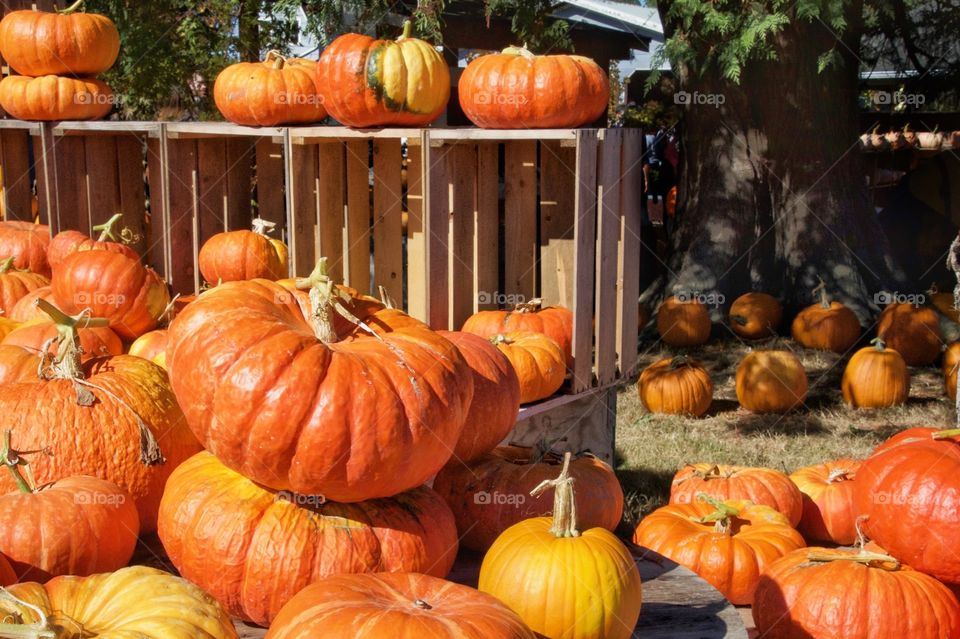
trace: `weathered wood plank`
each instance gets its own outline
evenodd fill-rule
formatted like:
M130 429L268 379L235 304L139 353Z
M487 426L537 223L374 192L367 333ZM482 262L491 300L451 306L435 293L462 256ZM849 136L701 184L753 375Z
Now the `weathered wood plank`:
M638 332L638 303L640 292L640 258L642 159L641 131L629 129L624 132L620 186L621 221L618 260L618 270L620 277L617 305L617 353L619 373L622 378L628 378L634 374L637 361Z
M449 324L450 299L448 285L449 266L448 261L450 213L450 193L447 179L448 167L447 156L451 147L433 148L429 143L431 132L424 130L421 135L421 147L425 157L425 191L427 198L425 209L427 283L427 321L431 327L438 330L452 328Z
M196 141L198 156L198 177L199 191L197 195L198 203L198 244L201 246L213 235L227 230L227 183L225 178L227 173L226 143L224 139L212 138L210 139L200 139Z
M536 166L537 142L532 140L505 142L504 194L505 202L505 278L504 293L524 300L533 298L536 290L536 245L537 241L536 196L537 183Z
M406 306L408 314L423 321L427 321L427 299L426 285L427 281L424 215L424 179L423 154L420 145L409 145L407 151L406 190L407 196L407 235L406 252L407 302Z
M198 200L196 196L199 188L197 170L197 142L193 140L180 140L166 139L167 190L169 223L167 239L169 252L167 279L175 293L190 294L198 291L201 277L196 262L198 248L196 239L197 213Z
M601 389L592 389L580 394L554 397L523 408L511 433L504 439L504 443L513 443L534 448L540 441L546 441L561 449L577 452L588 451L610 464L614 463L614 439L616 416L616 392L613 388ZM545 404L548 408L537 410L539 403Z
M457 169L448 173L448 182L452 195L452 206L450 214L450 243L449 255L450 327L459 328L473 312L478 291L474 290L475 229L477 209L477 146L468 142L453 145L447 156L448 165Z
M50 144L56 173L55 207L57 224L57 231L65 229L75 229L90 234L90 222L89 203L87 195L85 142L83 138L67 138L51 136L45 136L45 142Z
M317 256L328 258L328 272L335 282L343 282L344 266L343 229L345 224L344 207L345 203L344 146L340 143L318 145L319 155L319 179L318 184L319 196Z
M596 188L597 172L597 137L595 131L584 130L578 133L576 153L576 175L579 176L575 186L575 206L576 216L574 229L573 310L574 339L573 346L574 362L572 388L574 393L581 392L593 385L592 349L593 345L593 304L595 287L597 198Z
M31 182L28 145L31 141L28 132L15 130L1 130L0 135L0 165L3 177L3 209L4 219L13 220L32 221L33 215L33 198L31 190Z
M118 179L119 175L118 169L116 139L109 137L94 136L82 139L85 150L85 193L90 227L103 223L116 213L120 212L120 196Z
M119 209L123 214L124 226L129 229L137 239L130 246L142 256L148 244L148 230L146 206L144 151L144 139L133 135L121 135L116 137L116 153L118 168Z
M345 264L345 282L363 293L370 293L370 256L371 220L369 172L369 142L365 140L351 140L346 143L347 214L346 237L344 241L347 254Z
M399 140L379 139L373 141L373 224L375 288L382 286L393 301L402 305L403 295L402 199L402 181L401 177L402 165L401 144Z
M286 149L288 192L288 242L292 275L303 277L311 272L316 262L316 224L318 216L318 185L318 149L316 145L288 145Z
M52 155L48 155L47 150L51 147L48 143L48 138L52 138L52 134L41 126L40 131L31 138L34 152L34 165L35 171L38 212L39 219L48 224L52 234L56 234L55 194L56 188L56 173L54 169L54 159Z
M475 292L473 311L498 308L499 290L500 248L499 173L499 145L495 143L483 142L477 145L477 163L476 210L473 227L474 259L474 277L473 288Z
M575 207L575 187L577 180L575 172L576 154L574 148L560 146L558 141L543 141L540 147L540 266L541 286L539 295L545 306L558 305L571 308L573 293L573 278Z
M252 216L252 165L254 157L255 144L252 140L245 138L226 138L225 143L225 154L226 172L224 176L226 201L224 219L226 230L249 229Z
M596 319L595 348L596 375L601 385L611 382L616 376L617 319L615 311L617 307L617 266L620 229L620 189L619 184L621 168L622 134L623 129L608 129L600 146L600 166L598 202L597 243L597 285L595 315Z
M167 194L167 179L166 162L167 148L165 130L165 125L161 125L161 130L157 138L147 138L147 163L148 199L150 221L148 229L147 248L145 256L148 264L169 282L169 210Z
M283 147L268 138L258 138L255 151L256 155L256 185L257 209L258 215L264 219L277 224L278 230L285 227L286 215L284 197L284 170Z

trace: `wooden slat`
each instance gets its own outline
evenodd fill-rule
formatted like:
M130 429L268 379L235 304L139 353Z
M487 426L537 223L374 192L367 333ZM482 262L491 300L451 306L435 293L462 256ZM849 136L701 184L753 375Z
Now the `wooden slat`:
M499 174L498 143L480 142L477 146L477 166L476 209L473 227L474 259L474 273L473 288L476 293L473 311L497 308L499 291L500 249Z
M226 186L225 226L227 230L233 230L250 228L252 203L252 165L255 146L254 142L247 138L226 138L225 146L226 173L224 179Z
M427 280L424 223L424 202L423 157L422 148L418 145L409 145L408 150L406 178L408 219L407 224L406 261L407 293L407 312L412 316L423 321L427 321L426 285Z
M621 171L622 129L608 129L601 143L599 154L600 173L599 178L597 240L597 287L595 313L596 320L595 351L596 374L601 385L611 382L616 376L617 317L614 311L617 307L617 281L618 247L620 231L620 190L619 183Z
M431 133L425 130L421 134L421 148L425 156L425 193L427 198L425 208L427 286L427 322L434 329L450 329L449 322L448 257L450 194L446 175L448 170L446 156L450 147L432 148L429 143Z
M168 200L169 230L167 238L169 245L169 257L167 279L175 293L190 294L198 290L201 278L196 262L198 247L196 240L197 209L198 203L196 195L199 188L197 170L198 143L194 140L180 140L166 139L167 193Z
M345 143L345 155L347 190L347 222L344 243L346 251L345 272L345 282L363 293L370 293L370 214L369 159L369 143L365 140L351 140Z
M505 278L504 293L521 300L534 298L536 286L536 232L537 228L536 211L536 141L511 141L505 143L505 166L504 170L505 190Z
M256 191L259 217L278 224L278 229L285 228L286 216L284 197L284 170L283 147L268 138L259 138L256 143Z
M46 155L47 143L47 138L52 136L41 128L38 134L33 136L31 142L33 146L38 213L40 220L48 224L52 234L56 233L55 226L56 222L54 213L56 182L53 166L54 157Z
M33 198L31 190L31 182L28 145L31 137L25 131L9 130L1 130L0 135L0 160L3 176L3 208L5 219L12 220L32 221L32 210Z
M85 150L85 163L86 167L84 191L86 196L90 227L103 223L116 213L120 212L120 201L116 139L109 137L95 136L81 140Z
M317 255L328 258L328 274L337 282L343 281L344 252L343 247L343 228L345 220L344 206L345 202L344 146L340 143L319 145L319 218L318 222Z
M374 170L373 191L373 214L374 266L375 287L383 286L392 300L402 305L403 295L402 201L402 188L401 173L402 167L401 144L399 140L378 139L373 141L373 166Z
M449 266L450 326L458 329L474 311L477 295L480 291L474 289L475 229L477 214L477 145L472 143L464 142L451 146L446 158L449 166L456 167L447 176L452 199L450 214ZM487 247L483 247L480 251L488 251ZM489 295L493 291L484 291Z
M618 293L617 357L620 376L626 378L633 375L637 360L638 328L638 303L640 292L640 265L641 199L642 169L641 165L642 147L639 130L630 129L624 131L620 188L621 222L618 261L618 271L620 275L620 285Z
M227 185L225 177L227 171L226 148L225 139L197 139L196 144L198 156L198 177L199 191L197 195L198 203L198 245L201 246L213 235L227 230L226 220L227 202Z
M593 385L592 327L595 280L597 195L596 190L597 168L597 140L595 130L582 130L577 135L576 160L575 208L576 214L574 233L575 250L574 254L573 285L574 342L573 346L574 362L572 387L573 393L582 392Z
M303 146L299 145L288 145L285 152L287 160L289 236L287 241L290 253L290 264L293 275L303 277L311 272L316 262L316 224L318 213L317 190L318 170L317 172L318 150L316 145Z
M84 139L57 137L46 138L52 145L54 161L54 169L57 175L56 182L56 208L57 230L74 229L90 234L89 209L85 176L86 166Z
M116 146L118 169L117 174L120 212L124 213L124 226L132 231L138 239L131 245L142 256L147 245L146 195L144 176L144 138L132 135L121 135L116 137Z
M545 305L560 305L570 309L573 296L574 225L575 215L576 153L574 148L562 147L557 141L546 141L541 144L540 159L541 182L540 187L540 270L541 282L540 295Z
M147 171L150 221L147 239L146 262L169 282L169 212L166 183L169 178L165 169L167 151L165 125L161 125L161 130L157 138L147 138Z

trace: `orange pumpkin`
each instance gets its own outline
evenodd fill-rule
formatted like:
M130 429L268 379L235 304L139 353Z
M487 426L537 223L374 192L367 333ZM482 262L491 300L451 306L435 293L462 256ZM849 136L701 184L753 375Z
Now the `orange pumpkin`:
M270 51L263 62L241 62L228 66L217 76L214 86L214 99L217 107L227 120L241 125L252 126L276 126L284 124L305 124L318 122L327 116L316 82L317 61L295 58L285 58L276 51Z
M166 359L165 355L167 342L167 329L157 329L148 332L136 339L130 346L128 350L128 354L152 361L163 368L166 369Z
M751 292L742 295L736 299L730 307L729 316L729 324L732 331L742 338L752 340L775 336L783 316L783 310L779 301L769 294L757 292Z
M0 221L0 258L5 259L10 256L14 258L13 266L18 269L24 269L46 277L50 276L51 272L47 257L47 251L51 240L49 226L21 221Z
M876 334L885 341L888 347L898 352L909 366L929 365L936 361L941 351L942 337L937 313L929 307L919 307L905 302L887 305L879 317Z
M468 464L452 459L437 475L432 486L446 501L453 511L463 546L476 551L486 551L502 532L514 524L549 511L553 498L552 489L533 497L530 492L543 481L555 477L563 459L548 451L511 445L500 447ZM604 528L613 531L619 523L622 515L624 497L618 481L610 466L591 455L581 455L571 461L569 472L576 482L576 504L578 520L587 528Z
M311 639L322 636L326 639L378 639L402 637L420 637L432 639L534 639L534 634L514 612L496 598L465 586L422 574L390 574L341 575L325 579L303 589L282 609L266 635L267 639Z
M516 331L511 333L493 335L490 340L508 359L517 373L520 387L520 403L524 404L547 398L557 392L563 384L566 373L566 358L561 348L556 342L546 335L529 331Z
M488 341L479 336L464 332L438 331L456 346L472 371L474 392L463 430L454 450L453 458L464 463L477 459L495 448L512 430L517 418L520 402L520 384L516 372L509 359Z
M452 512L434 491L424 486L391 497L350 504L327 502L323 497L270 490L227 468L212 454L203 451L182 463L169 478L160 507L158 534L177 571L215 597L231 614L266 626L289 599L309 584L335 573L421 571L436 576L445 576L455 560L458 544Z
M671 484L670 504L687 504L695 502L701 493L720 500L747 500L759 505L769 506L785 515L794 527L800 522L803 511L803 499L800 491L787 475L774 469L701 463L687 465L676 473Z
M20 75L32 77L50 75L94 76L106 71L112 67L119 53L120 43L119 33L114 23L107 16L82 12L83 0L79 0L68 8L52 12L29 10L13 11L5 15L0 24L0 55Z
M46 353L54 357L57 353L58 325L49 318L31 320L22 324L3 339L0 344L18 346L37 356L47 347ZM82 363L97 357L123 354L124 349L120 338L108 326L86 326L81 320L78 331L82 352L81 359Z
M462 331L475 334L485 338L490 338L497 334L518 331L531 331L545 334L561 346L566 356L568 365L572 364L573 314L569 309L559 306L550 306L543 308L540 298L529 302L517 304L513 310L495 310L479 311L468 318L463 324Z
M910 380L905 362L897 351L885 348L884 340L876 338L873 346L861 349L854 354L845 368L842 379L842 393L845 401L852 406L870 408L887 407L906 403L909 394Z
M743 407L755 413L784 413L800 405L805 401L808 388L806 373L799 359L788 351L753 351L742 360L736 372L735 386L737 398Z
M8 76L0 82L0 107L14 118L29 121L94 120L104 118L114 107L114 94L107 84L95 78L78 78L50 75L33 78L22 76Z
M52 238L47 253L48 260L52 269L58 268L69 254L82 250L105 250L124 254L134 259L139 259L138 254L126 244L136 241L137 237L129 228L119 228L122 220L122 214L118 213L102 224L94 226L92 230L99 231L98 239L95 240L83 233L73 230L62 231Z
M815 290L819 292L820 302L804 309L795 317L791 327L792 338L806 348L830 351L838 353L845 353L854 346L859 339L862 330L859 321L853 311L839 302L832 302L827 295L823 281Z
M32 291L48 285L49 281L46 277L32 272L18 270L13 267L14 258L10 257L0 262L0 310L7 318L17 301Z
M484 55L472 60L462 72L458 86L460 105L467 117L475 124L483 128L513 129L520 128L567 128L590 124L606 113L609 97L609 85L606 73L591 59L576 55L535 55L524 47L508 47L500 53Z
M960 312L954 307L955 301L953 293L938 292L935 287L928 292L928 298L934 307L951 320L955 322L960 322Z
M656 323L659 334L663 342L670 346L677 347L691 347L704 344L709 339L711 330L711 321L707 307L698 300L683 300L677 297L669 297L660 306L657 311Z
M20 322L16 321L0 315L0 340L22 324Z
M39 374L40 366L40 361L37 355L17 346L0 344L0 386L16 382L37 382L42 380Z
M38 319L45 319L48 317L37 307L37 300L40 299L53 303L53 297L50 285L37 288L20 298L7 313L7 317L11 320L22 323Z
M949 344L943 354L942 369L946 393L951 400L956 400L958 366L960 363L960 342L954 342Z
M705 368L695 360L679 356L659 360L645 369L640 376L638 384L638 391L642 404L650 411L656 413L687 415L699 417L709 409L713 396L713 384Z
M857 538L856 522L857 514L854 502L854 480L861 462L851 459L842 459L822 464L801 468L793 472L789 477L803 494L803 513L797 529L810 541L825 541L843 545L852 544Z
M278 280L287 276L286 247L281 241L267 238L265 227L255 224L255 230L240 230L217 233L208 239L201 248L199 254L199 266L201 274L208 283L215 285L220 282L247 280L258 278Z
M378 40L362 34L350 33L338 37L326 47L320 57L317 69L318 85L324 98L324 105L331 116L344 125L354 127L397 126L421 126L429 124L445 110L450 95L450 77L447 63L433 45L411 37L411 23L407 21L398 40Z
M733 604L744 605L751 603L762 572L777 559L805 545L803 538L783 515L772 508L742 500L719 500L707 497L690 503L666 505L646 516L634 532L633 542L692 570L716 588Z

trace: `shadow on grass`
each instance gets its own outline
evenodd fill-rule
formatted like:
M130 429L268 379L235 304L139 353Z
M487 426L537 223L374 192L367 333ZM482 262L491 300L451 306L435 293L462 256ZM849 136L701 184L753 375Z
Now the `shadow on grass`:
M617 530L617 534L626 538L632 538L633 532L641 518L658 507L668 502L670 493L670 486L674 473L646 468L623 468L619 466L619 450L617 454L618 461L616 473L624 492L624 511L621 523Z

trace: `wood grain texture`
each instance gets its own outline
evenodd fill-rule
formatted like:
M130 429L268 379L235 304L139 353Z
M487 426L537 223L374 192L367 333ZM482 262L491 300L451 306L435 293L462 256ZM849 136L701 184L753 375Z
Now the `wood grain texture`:
M225 156L226 172L224 176L226 201L224 216L226 230L233 230L249 228L252 217L252 183L255 140L247 138L226 138L225 143Z
M402 306L403 297L403 261L402 212L403 208L402 195L402 165L401 144L399 140L379 139L373 141L373 224L372 228L374 249L374 289L383 286L391 300Z
M369 143L365 140L352 140L345 143L346 152L345 156L347 188L347 226L344 244L346 250L345 273L345 282L363 293L370 293L370 286L371 194L369 180Z
M598 381L602 386L616 379L617 307L617 281L618 247L620 232L620 188L622 137L623 129L608 129L601 143L599 157L600 166L598 203L596 284L597 288L595 314L596 321L595 344L595 362Z
M117 175L119 194L119 211L124 214L123 222L125 227L129 229L137 239L130 245L139 255L146 255L148 243L148 224L146 206L146 192L144 154L144 138L138 135L118 135L116 139Z
M617 305L617 342L616 347L620 378L629 378L634 375L637 362L638 334L638 307L640 291L641 214L642 156L641 131L631 129L624 132L620 189L621 218L618 260L619 283Z
M427 281L424 215L424 170L423 161L424 157L420 145L411 144L407 150L406 180L407 224L406 244L407 310L408 314L422 321L427 321Z
M167 176L168 235L169 260L167 278L174 293L191 294L199 290L200 276L196 261L199 247L196 240L197 226L197 193L199 188L197 170L197 140L176 140L167 138L165 142L167 150L165 161Z
M288 144L285 149L287 165L288 227L287 239L291 272L294 276L305 277L311 272L316 262L316 224L318 216L318 150L317 145L298 145Z
M499 143L482 142L477 145L477 155L476 208L473 226L474 263L473 268L473 288L477 293L474 298L473 311L494 309L498 307L500 261L501 255L500 247L499 170Z
M316 247L317 255L328 258L328 273L337 283L344 280L344 250L343 246L345 215L345 186L344 145L340 143L319 144L319 172L318 187L319 215L317 228L318 234Z
M0 165L3 175L3 210L5 219L12 220L31 221L33 216L32 208L33 202L33 196L31 190L31 182L28 144L30 144L30 136L26 131L10 130L0 130Z
M426 249L426 260L428 277L427 294L427 323L436 330L452 328L449 323L450 296L448 286L449 264L448 259L450 215L450 194L447 178L448 168L447 155L450 150L450 146L432 147L429 142L430 131L424 131L421 136L421 147L425 155L425 191L427 198L425 207Z
M479 249L474 245L477 208L477 145L462 141L452 146L447 156L448 162L457 169L448 173L448 183L452 194L451 223L449 256L450 326L458 329L474 311L478 291L474 287L474 269L476 250L487 251L486 247Z
M269 138L258 138L255 146L256 168L256 183L257 211L259 216L264 219L276 223L280 229L285 227L286 219L284 196L284 170L283 147Z
M537 142L532 140L505 142L504 190L505 260L504 294L530 300L535 296L537 273L536 267L537 235L536 202L537 176L536 156L537 152Z
M158 137L147 138L147 163L148 199L150 219L147 236L146 262L169 282L169 212L167 192L167 174L165 167L167 149L166 144L165 125L161 125L161 130Z
M572 387L574 393L583 391L593 385L593 329L592 325L595 283L597 206L597 135L595 130L582 130L578 132L576 152L576 173L578 177L575 187L575 206L576 216L574 230L573 307L573 347L574 361Z
M75 229L88 234L91 232L90 222L89 201L87 195L85 142L83 138L70 138L44 135L45 144L49 146L46 154L54 159L51 167L56 173L55 210L58 231L64 229ZM45 131L50 125L44 125Z
M198 243L200 247L213 235L228 230L227 217L228 202L226 177L227 173L226 140L211 138L197 140L198 162L198 179L199 191L197 195L198 207L197 213L199 234Z
M574 148L564 147L557 141L545 141L541 143L540 162L540 270L541 284L540 295L545 306L558 305L571 308L573 293L574 230L575 222L576 152Z

